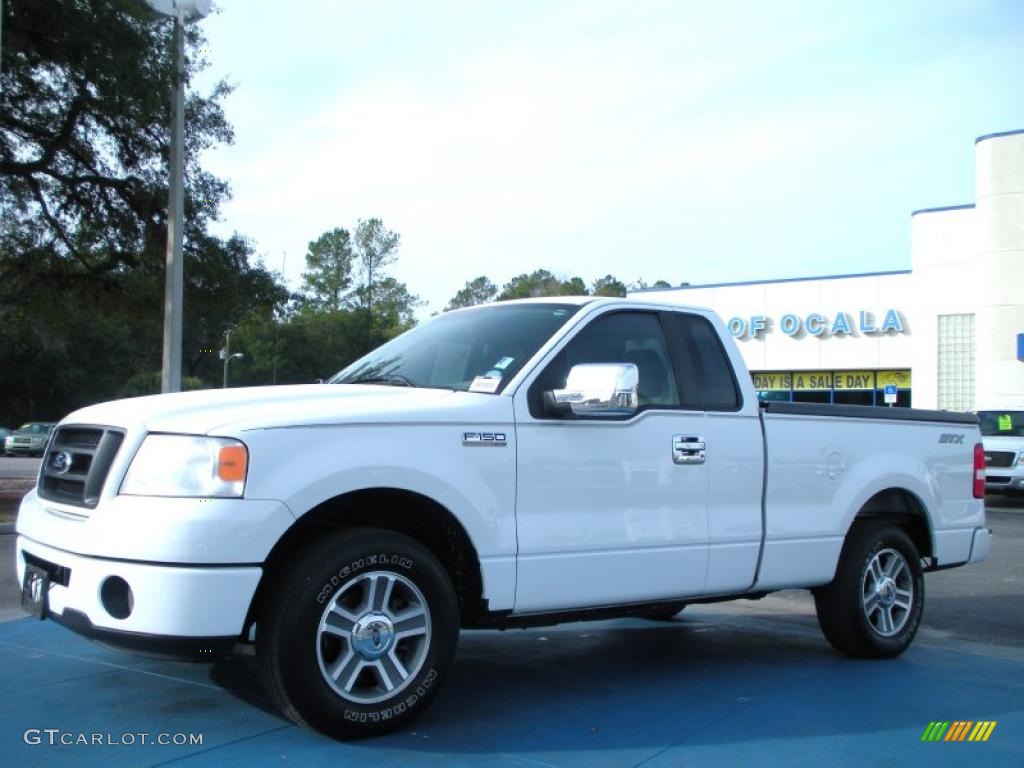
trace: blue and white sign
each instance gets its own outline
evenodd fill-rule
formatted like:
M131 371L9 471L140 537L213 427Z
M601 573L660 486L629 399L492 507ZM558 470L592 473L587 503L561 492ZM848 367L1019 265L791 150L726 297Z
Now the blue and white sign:
M778 320L764 315L755 315L748 318L735 316L727 320L727 327L732 336L738 339L759 339L776 328L789 337L811 336L816 337L838 337L863 335L876 336L902 334L907 333L902 313L892 308L886 310L880 321L876 319L875 314L866 310L860 310L856 315L840 310L829 317L815 312L802 317L793 313L783 314Z
M884 402L888 404L892 404L896 403L898 398L897 387L895 384L886 384L884 388Z

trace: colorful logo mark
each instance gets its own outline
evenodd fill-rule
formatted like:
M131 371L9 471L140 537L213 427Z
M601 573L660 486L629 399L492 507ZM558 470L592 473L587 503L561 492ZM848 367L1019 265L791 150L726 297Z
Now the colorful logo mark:
M988 741L998 721L934 721L929 724L921 738L921 741Z

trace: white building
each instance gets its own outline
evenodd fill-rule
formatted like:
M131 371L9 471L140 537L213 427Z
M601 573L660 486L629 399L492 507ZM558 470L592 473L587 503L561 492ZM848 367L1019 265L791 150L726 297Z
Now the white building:
M1024 408L1024 343L1018 336L1024 333L1024 130L982 136L976 140L976 203L915 211L912 215L912 270L903 271L708 285L642 292L643 296L685 305L713 307L730 326L763 397L774 399L883 405L886 385L897 387L898 405L955 410Z

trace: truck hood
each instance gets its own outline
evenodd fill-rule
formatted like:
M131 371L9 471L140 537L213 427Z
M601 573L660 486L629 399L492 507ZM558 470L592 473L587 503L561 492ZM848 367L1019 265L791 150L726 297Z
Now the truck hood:
M200 434L218 433L227 434L248 430L287 426L311 426L332 424L407 421L422 422L457 419L460 411L467 411L464 417L486 404L495 405L496 395L436 389L367 385L317 384L206 390L148 396L101 403L78 410L66 417L61 423L93 424L157 432Z
M1024 437L1014 436L987 435L982 437L983 446L987 450L1016 451L1024 452Z

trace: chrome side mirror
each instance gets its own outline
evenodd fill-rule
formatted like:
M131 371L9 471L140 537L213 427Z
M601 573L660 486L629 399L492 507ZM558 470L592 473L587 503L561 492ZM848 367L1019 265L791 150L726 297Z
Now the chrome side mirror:
M551 391L551 399L557 412L570 412L577 416L602 417L621 417L634 415L639 408L638 395L639 376L637 366L631 363L615 364L581 364L573 366L567 378L565 389Z

